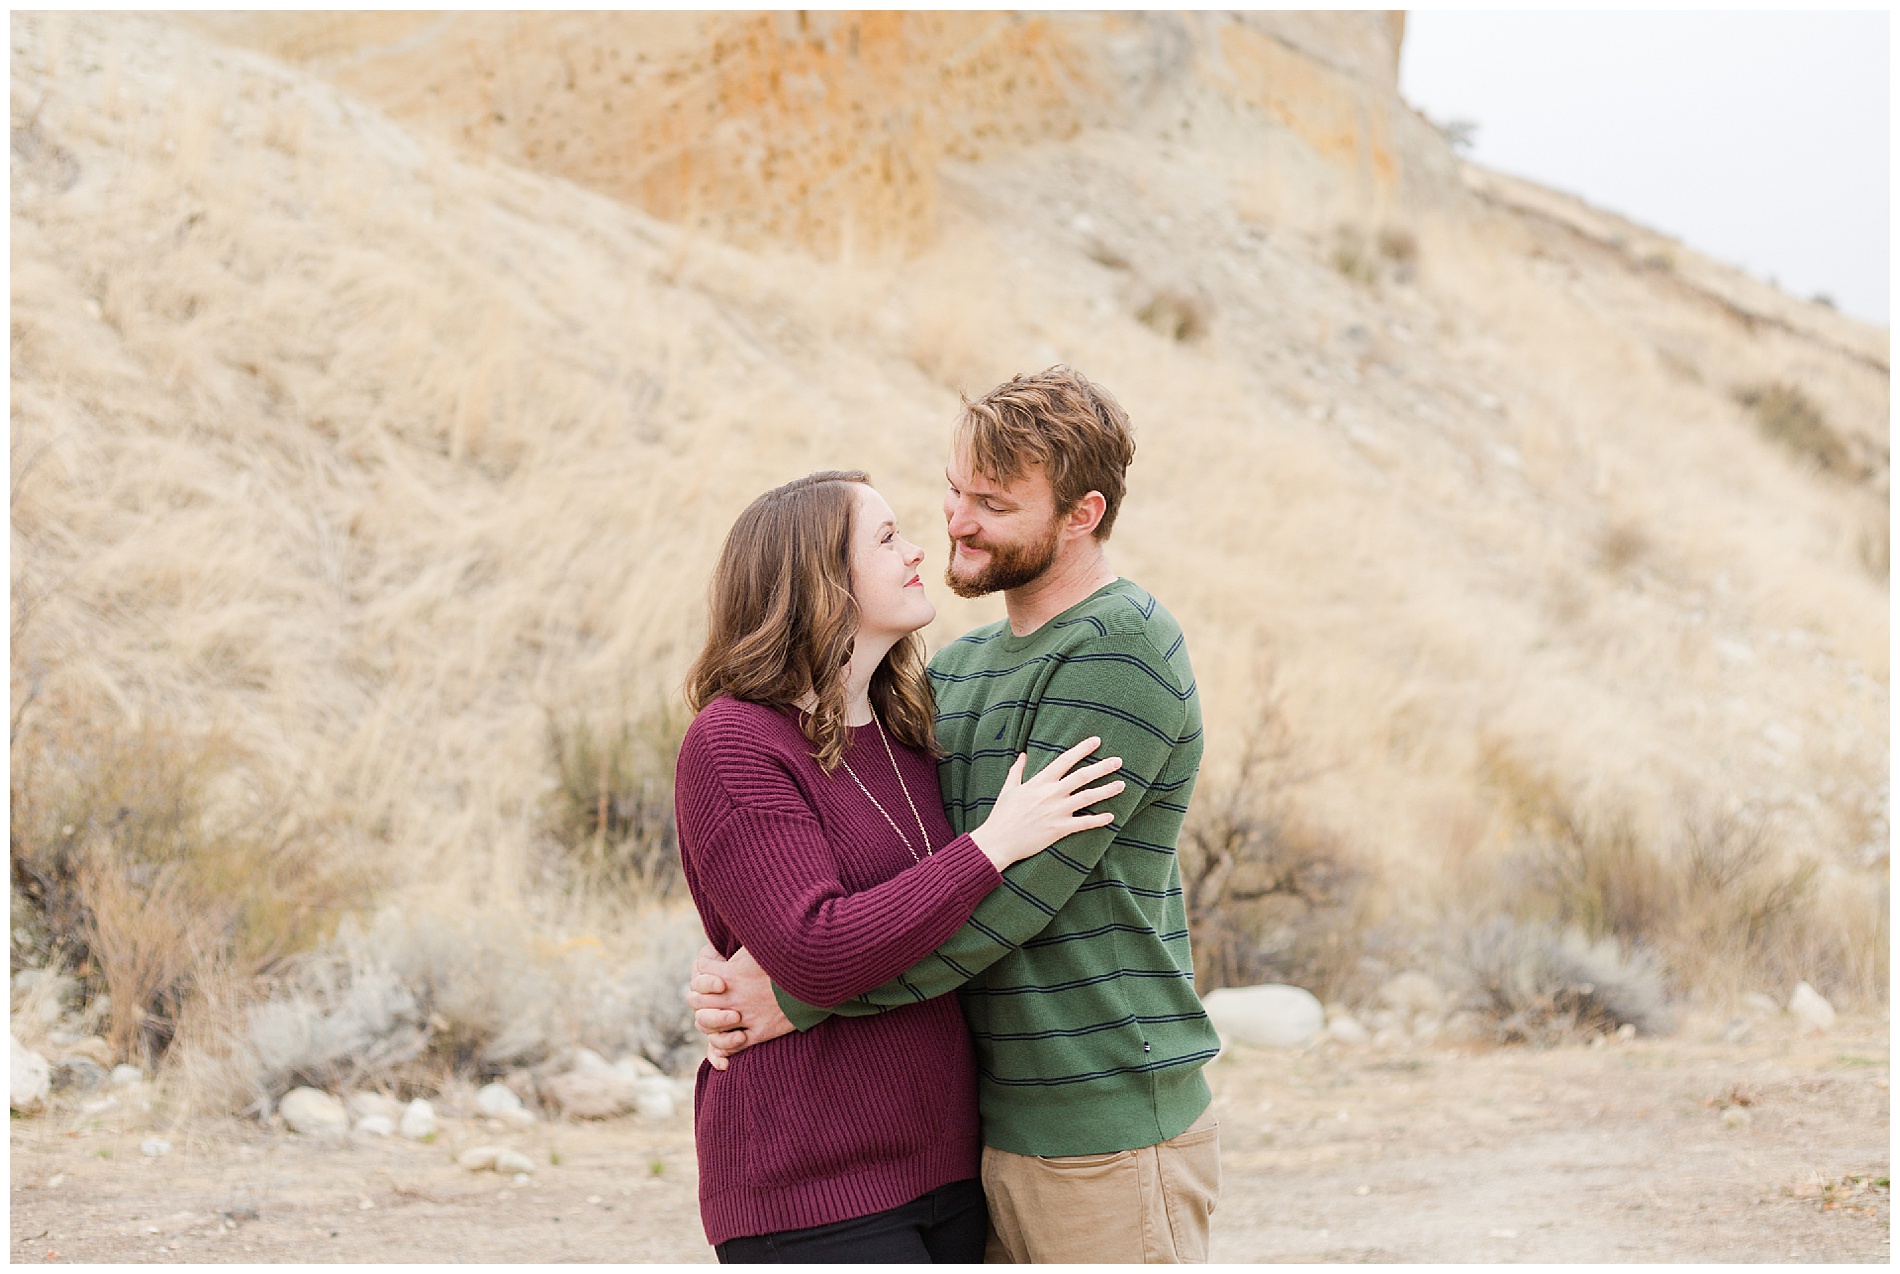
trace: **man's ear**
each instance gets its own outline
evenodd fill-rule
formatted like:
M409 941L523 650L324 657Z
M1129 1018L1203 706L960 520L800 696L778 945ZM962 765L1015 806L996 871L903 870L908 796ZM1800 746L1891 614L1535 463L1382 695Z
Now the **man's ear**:
M1063 531L1066 536L1078 537L1092 535L1106 513L1106 499L1100 492L1090 491L1075 504L1063 520Z

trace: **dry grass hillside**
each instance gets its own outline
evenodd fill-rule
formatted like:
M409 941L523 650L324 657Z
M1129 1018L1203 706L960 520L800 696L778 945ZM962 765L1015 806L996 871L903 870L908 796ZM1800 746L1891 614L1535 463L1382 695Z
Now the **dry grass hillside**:
M297 1077L367 1076L363 1040L394 1040L377 1065L501 1073L577 1043L683 1062L674 981L698 937L668 868L668 759L709 568L729 520L759 490L818 467L864 466L938 563L941 465L958 392L1060 360L1109 385L1136 421L1141 446L1112 560L1159 595L1191 635L1211 747L1186 860L1208 981L1296 978L1350 1001L1400 967L1429 967L1501 1017L1577 1012L1514 1000L1494 972L1519 948L1576 929L1632 990L1600 1016L1633 1020L1643 997L1786 995L1804 977L1843 1003L1885 999L1888 859L1888 337L1564 196L1462 165L1395 91L1400 22L1385 14L736 16L685 14L12 16L12 745L13 968L62 961L80 980L45 1029L104 1033L120 1056L164 1057L211 1104L267 1098ZM268 994L329 1025L285 1044L246 1008ZM933 646L1001 611L937 589Z

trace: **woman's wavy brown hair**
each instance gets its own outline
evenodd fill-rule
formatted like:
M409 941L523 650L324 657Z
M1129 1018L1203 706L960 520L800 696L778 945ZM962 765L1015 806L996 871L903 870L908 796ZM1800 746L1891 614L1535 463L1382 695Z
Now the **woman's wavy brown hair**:
M695 714L720 695L764 704L795 706L809 693L816 705L800 722L821 767L830 773L842 759L847 742L844 676L860 621L851 585L850 560L855 501L852 486L870 482L863 471L822 471L775 488L756 499L739 517L727 536L710 588L708 640L688 673L684 695ZM901 742L934 755L934 703L925 673L924 647L918 633L899 640L876 669L869 685L870 702L889 732Z

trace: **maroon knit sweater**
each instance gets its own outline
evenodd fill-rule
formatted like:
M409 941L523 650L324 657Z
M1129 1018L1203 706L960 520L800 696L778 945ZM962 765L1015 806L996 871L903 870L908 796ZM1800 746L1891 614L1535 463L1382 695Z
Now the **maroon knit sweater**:
M813 759L795 712L721 697L702 710L685 734L676 779L677 822L685 876L711 943L727 956L744 945L779 985L798 998L827 1008L889 980L932 951L958 929L1002 878L971 839L954 836L942 811L933 760L890 740L933 853L916 863L898 834L842 766L828 776ZM973 1058L956 996L943 996L872 1017L838 1017L747 1049L722 1072L702 1063L696 1083L695 1118L702 1219L709 1242L828 1223L894 1208L942 1185L979 1176L980 1150ZM845 759L922 854L916 819L875 727L854 729Z

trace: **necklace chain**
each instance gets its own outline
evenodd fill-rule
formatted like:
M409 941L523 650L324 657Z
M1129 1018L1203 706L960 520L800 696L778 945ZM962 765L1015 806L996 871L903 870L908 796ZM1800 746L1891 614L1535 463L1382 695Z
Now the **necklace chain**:
M918 827L924 850L923 856L930 856L933 852L926 829L877 716L874 708L871 713L874 727L881 741ZM845 758L840 757L841 763L860 790L898 834L915 862L922 862L918 852L903 829L860 779Z

